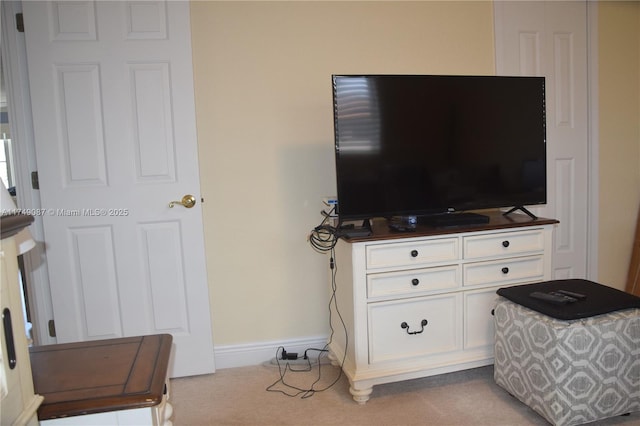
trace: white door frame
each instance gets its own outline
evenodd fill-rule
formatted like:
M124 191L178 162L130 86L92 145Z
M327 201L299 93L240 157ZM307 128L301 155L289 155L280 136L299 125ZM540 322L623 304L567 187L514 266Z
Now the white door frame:
M1 26L2 32L0 40L2 47L2 59L5 76L8 109L10 113L11 138L14 142L13 146L17 194L21 194L17 200L18 207L36 213L41 207L39 191L32 188L31 181L31 172L37 170L34 139L24 34L19 32L16 27L15 16L23 11L21 1L1 1L0 5L2 18ZM54 319L44 245L44 234L42 217L35 213L34 222L29 228L32 235L39 244L23 257L26 271L25 281L29 295L29 307L33 328L33 336L35 344L43 345L56 343L56 338L49 335L49 321Z

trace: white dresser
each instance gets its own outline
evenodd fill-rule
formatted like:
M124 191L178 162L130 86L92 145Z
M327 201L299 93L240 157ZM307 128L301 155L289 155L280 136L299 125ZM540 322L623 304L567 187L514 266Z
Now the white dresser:
M516 214L506 217L497 212L489 213L490 223L480 226L452 229L419 228L415 233L389 233L385 223L375 223L372 237L338 241L335 251L335 284L337 312L333 304L331 317L334 334L329 347L334 364L341 365L350 382L350 391L355 401L362 404L368 400L374 385L422 377L492 364L494 336L492 311L498 287L550 280L552 234L555 220L545 219L531 220L528 216Z

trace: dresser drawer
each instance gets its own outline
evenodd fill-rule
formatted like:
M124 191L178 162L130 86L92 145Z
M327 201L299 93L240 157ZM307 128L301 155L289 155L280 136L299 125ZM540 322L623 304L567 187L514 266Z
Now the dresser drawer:
M463 265L463 285L468 286L490 284L495 284L497 285L510 283L536 281L542 281L544 277L544 259L542 255L538 255L492 261L470 263Z
M516 255L529 254L537 252L542 252L544 249L544 231L541 229L534 229L525 231L512 232L475 236L468 236L463 238L463 245L464 259L478 259L498 256L502 257Z
M461 345L461 297L459 293L413 299L400 302L381 302L369 304L369 360L371 364L392 360L439 354L460 349Z
M454 261L459 259L459 246L457 238L444 238L424 241L371 245L366 247L366 261L367 269L414 267L448 261Z
M438 290L451 289L455 288L461 285L461 278L460 267L457 265L449 265L447 266L406 270L399 272L393 272L369 274L367 277L367 295L369 300L374 299L393 297L414 296Z

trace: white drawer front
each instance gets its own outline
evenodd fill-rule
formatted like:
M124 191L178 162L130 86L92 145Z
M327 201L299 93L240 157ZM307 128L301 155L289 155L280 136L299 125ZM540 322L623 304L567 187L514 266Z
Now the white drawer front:
M372 269L394 267L414 267L448 261L454 261L459 259L459 246L457 238L433 239L432 240L400 243L392 243L367 246L366 251L366 255L367 269Z
M461 308L460 293L424 298L418 298L396 303L389 302L369 303L369 360L371 364L385 361L438 354L461 349Z
M463 285L468 286L488 284L502 284L543 280L544 274L544 260L542 255L531 256L501 260L471 263L463 265Z
M464 259L476 259L499 256L501 257L531 253L540 252L544 251L544 231L541 229L533 229L533 230L493 234L478 236L472 236L464 237L463 243Z
M447 265L449 266L427 268L394 272L371 274L367 275L367 294L369 299L375 299L393 297L410 296L414 296L438 290L451 289L455 288L461 285L461 278L460 267L457 265Z

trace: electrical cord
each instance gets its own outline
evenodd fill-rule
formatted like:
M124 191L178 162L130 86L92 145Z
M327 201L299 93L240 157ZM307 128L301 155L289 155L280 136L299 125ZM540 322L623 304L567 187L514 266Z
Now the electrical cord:
M300 397L304 399L311 397L316 393L326 391L337 383L343 375L343 368L349 344L348 334L346 325L338 307L336 295L337 289L336 281L337 267L335 260L334 243L328 248L323 247L322 251L330 251L331 287L332 291L328 306L329 310L329 319L330 335L327 343L322 349L308 348L304 353L304 357L308 362L308 367L301 369L293 369L289 363L285 361L284 369L280 362L279 352L284 351L284 347L280 346L276 351L276 357L279 373L279 379L265 389L270 392L278 392L290 397ZM345 340L344 353L340 363L338 376L329 384L323 388L316 389L315 386L320 382L322 375L320 358L321 354L329 352L328 348L333 340L335 332L333 325L333 311L332 307L334 307L344 331ZM317 359L318 370L316 378L308 388L301 388L287 382L285 377L288 371L295 373L300 372L312 372L313 366L307 352L314 351L319 352ZM276 389L277 384L282 384L286 390Z
M335 210L335 206L329 212L321 211L324 217L321 223L312 230L309 236L309 242L314 249L322 253L333 250L340 236L338 229L332 226L327 223L332 214Z

